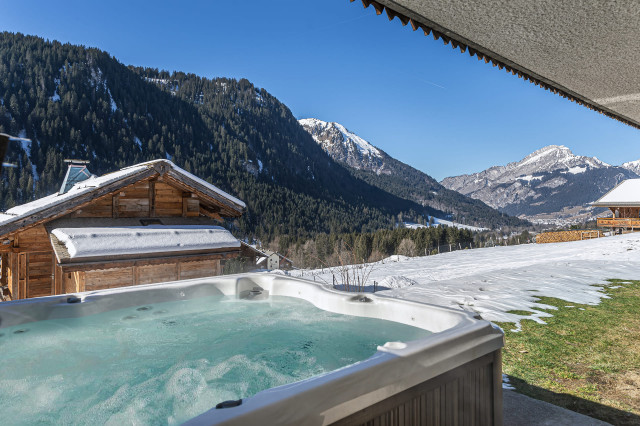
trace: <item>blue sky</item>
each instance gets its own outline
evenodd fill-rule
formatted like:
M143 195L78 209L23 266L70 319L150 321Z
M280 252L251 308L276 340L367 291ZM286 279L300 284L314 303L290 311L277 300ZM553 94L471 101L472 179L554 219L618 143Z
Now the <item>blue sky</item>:
M108 1L18 1L0 0L0 29L99 48L108 52L123 63L196 73L202 76L244 78L267 90L287 105L298 118L312 117L339 122L393 156L437 178L483 170L490 166L518 160L533 151L549 144L567 145L575 154L594 156L614 165L640 158L640 131L570 102L434 40L375 13L373 8L364 9L360 1L330 0L315 2L307 0L226 0L178 2Z

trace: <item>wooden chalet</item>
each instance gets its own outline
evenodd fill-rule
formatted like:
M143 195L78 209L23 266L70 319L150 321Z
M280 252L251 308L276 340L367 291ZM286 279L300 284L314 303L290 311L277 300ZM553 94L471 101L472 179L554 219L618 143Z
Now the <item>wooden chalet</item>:
M23 205L17 206L0 215L0 246L1 266L0 282L5 300L10 300L202 277L221 274L225 259L236 257L240 251L240 242L219 225L226 218L237 218L244 212L245 203L165 160L157 160L129 167L100 177L92 176L83 164L71 164L59 192Z
M591 204L595 207L603 207L607 208L611 211L612 217L597 218L597 226L600 227L634 231L640 229L640 179L628 179L620 183L597 201Z

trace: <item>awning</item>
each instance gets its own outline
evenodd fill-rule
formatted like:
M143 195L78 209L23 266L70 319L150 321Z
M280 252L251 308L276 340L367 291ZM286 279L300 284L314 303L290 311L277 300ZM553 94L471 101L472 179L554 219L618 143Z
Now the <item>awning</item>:
M640 3L627 1L610 2L573 0L557 1L497 0L489 2L471 2L467 0L361 0L366 8L371 4L379 15L385 11L391 21L397 16L402 23L444 42L459 50L571 100L636 128L640 128L640 51L637 47L640 36Z

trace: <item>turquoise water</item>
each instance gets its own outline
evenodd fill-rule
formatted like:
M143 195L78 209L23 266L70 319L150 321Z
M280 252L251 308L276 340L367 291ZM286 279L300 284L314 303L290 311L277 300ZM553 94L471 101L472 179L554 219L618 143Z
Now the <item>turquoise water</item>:
M81 318L43 321L0 329L0 349L1 359L0 378L1 424L177 424L204 412L224 400L245 398L265 389L301 380L361 361L375 353L377 346L389 341L408 341L425 337L430 332L393 322L334 314L316 308L307 301L286 297L272 297L265 301L248 301L219 296L162 303L107 312Z

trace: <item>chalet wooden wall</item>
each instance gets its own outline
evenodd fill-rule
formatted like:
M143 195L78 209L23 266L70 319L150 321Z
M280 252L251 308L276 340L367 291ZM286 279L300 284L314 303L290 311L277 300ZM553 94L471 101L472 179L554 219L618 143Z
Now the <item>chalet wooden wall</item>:
M215 275L219 275L224 271L220 260L203 260L205 261L193 262L184 262L180 264L180 280L188 279L192 279L205 277Z
M619 218L640 218L640 208L636 207L608 207L612 213L613 217L617 217L616 216L615 212L617 209Z
M3 276L6 280L6 284L13 299L44 296L54 294L55 289L54 282L56 261L47 232L43 225L40 225L15 234L13 243L5 248L6 252L3 255Z
M191 193L183 191L171 185L160 180L152 180L135 183L113 194L101 197L90 204L72 213L68 217L81 217L85 218L98 217L127 218L138 217L196 217L200 215L200 200Z
M180 280L213 276L221 274L222 270L219 259L191 261L187 259L176 261L165 259L163 263L148 265L134 265L125 267L77 271L63 271L63 293L68 293L98 290L154 283Z
M30 252L24 254L26 261L25 268L27 272L26 277L27 281L25 286L27 298L45 296L54 294L54 285L55 257L52 252Z

